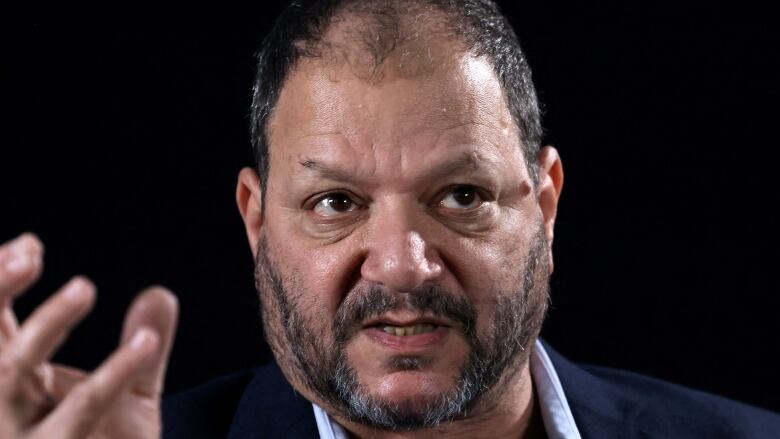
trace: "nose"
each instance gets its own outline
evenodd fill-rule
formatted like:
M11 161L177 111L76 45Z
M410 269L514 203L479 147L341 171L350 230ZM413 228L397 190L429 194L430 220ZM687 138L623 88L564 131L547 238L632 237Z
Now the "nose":
M385 214L375 220L366 244L367 250L367 255L361 268L361 276L366 280L374 283L381 284L391 290L402 292L410 292L422 286L425 282L433 280L440 276L442 269L442 265L431 242L426 240L423 233L420 229L413 226L410 216L398 210Z

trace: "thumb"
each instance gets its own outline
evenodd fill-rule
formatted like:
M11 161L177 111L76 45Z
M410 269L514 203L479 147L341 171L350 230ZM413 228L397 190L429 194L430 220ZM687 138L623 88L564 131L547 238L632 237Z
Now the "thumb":
M162 392L165 373L176 329L178 314L178 301L172 293L163 287L150 287L136 297L127 312L121 338L121 345L129 343L135 333L142 327L146 327L157 333L159 337L159 342L156 353L152 355L133 380L131 387L134 391L150 397L158 397Z

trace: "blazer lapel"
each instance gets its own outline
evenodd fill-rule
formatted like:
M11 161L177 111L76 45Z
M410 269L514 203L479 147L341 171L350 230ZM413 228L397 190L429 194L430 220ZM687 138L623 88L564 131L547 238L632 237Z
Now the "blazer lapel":
M290 438L318 438L319 435L311 403L295 392L281 372L276 363L272 363L258 370L255 377L247 387L240 401L230 428L229 439Z
M546 343L543 344L552 362L566 396L577 426L583 438L658 438L657 433L666 429L661 425L648 425L644 417L647 395L630 394L593 374L587 370L565 359Z

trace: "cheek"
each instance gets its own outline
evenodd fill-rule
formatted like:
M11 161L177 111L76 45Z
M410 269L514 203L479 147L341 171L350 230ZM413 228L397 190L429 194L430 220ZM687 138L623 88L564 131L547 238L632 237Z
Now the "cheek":
M311 309L326 313L332 317L335 313L355 279L355 272L359 273L358 258L359 253L347 242L343 241L336 243L324 245L311 245L312 241L287 232L277 243L274 252L278 261L285 261L284 266L279 269L290 274L287 282L298 295L297 299L306 304L307 309Z
M522 277L527 263L526 259L535 236L535 228L532 223L525 220L520 212L515 211L509 217L500 221L501 227L494 229L491 233L478 238L462 237L450 240L441 250L446 257L449 270L459 286L477 309L478 317L478 331L484 331L489 325L498 296L515 293L522 283Z
M515 278L517 273L522 272L526 257L532 241L531 234L528 230L515 228L505 225L489 234L478 238L466 237L459 237L448 242L442 249L442 253L446 258L446 262L453 275L461 284L466 294L475 298L485 294L494 294L489 287L494 285L511 281Z
M511 280L523 271L527 257L534 243L541 224L536 214L535 204L522 209L503 209L500 225L490 237L488 243L490 253L488 257L492 258L500 273L504 273L504 277L494 279L504 280L507 275Z

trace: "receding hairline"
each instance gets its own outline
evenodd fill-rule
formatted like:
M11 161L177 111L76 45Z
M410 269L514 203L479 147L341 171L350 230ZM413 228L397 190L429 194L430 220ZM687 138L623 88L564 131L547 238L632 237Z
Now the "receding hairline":
M373 66L387 67L386 54L406 53L398 49L407 39L401 37L437 34L434 24L438 24L444 41L462 43L463 51L452 47L444 52L486 56L498 78L515 126L519 131L522 151L535 183L538 169L537 157L543 133L541 125L541 110L531 76L531 71L511 24L493 0L293 0L279 17L271 31L264 39L257 57L258 61L251 106L251 135L261 186L265 187L269 164L269 123L273 117L278 98L291 73L303 59L319 57L322 53L325 32L334 29L334 24L344 19L360 25L354 36L362 36L363 48L370 56L353 65L371 67L356 70L364 77L378 82L382 80L382 70ZM416 19L420 26L398 26L404 23L414 23ZM365 18L365 22L359 23L354 18ZM417 50L410 53L418 55L424 52ZM359 50L346 53L361 54ZM362 48L353 44L352 49Z
M446 68L462 56L471 52L462 37L458 35L457 26L454 22L458 17L439 6L413 0L400 0L393 2L364 0L360 1L349 1L336 10L327 22L322 24L316 37L294 42L301 55L291 70L295 70L302 61L316 59L326 67L348 67L354 75L371 83L379 83L390 73L409 79L428 76L438 69Z

